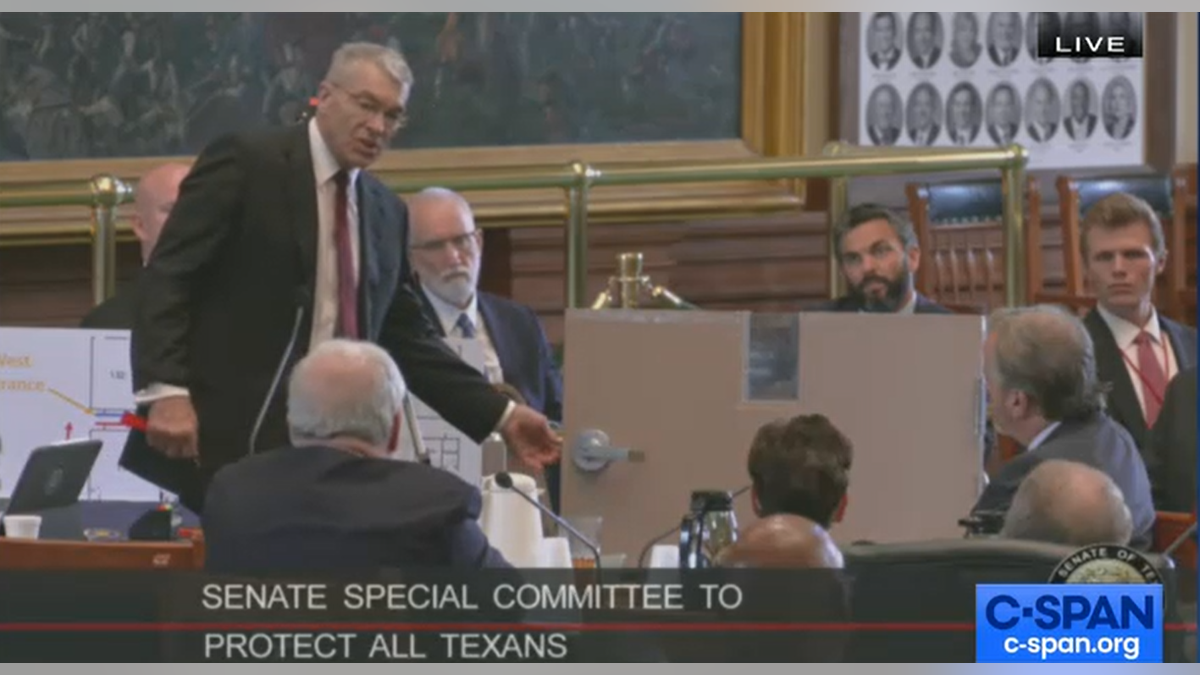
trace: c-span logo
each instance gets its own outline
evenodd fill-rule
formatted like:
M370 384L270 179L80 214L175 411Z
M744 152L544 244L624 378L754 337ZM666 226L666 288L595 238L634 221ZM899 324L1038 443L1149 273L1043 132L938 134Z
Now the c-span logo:
M1054 571L1049 584L1005 585L977 585L976 618L977 662L1134 663L1162 662L1163 638L1163 590L1158 572L1141 553L1119 546L1100 545L1084 548L1061 561Z
M1035 14L1037 54L1041 59L1068 58L1078 61L1086 61L1090 59L1115 59L1138 58L1143 56L1143 17L1142 13L1051 12Z

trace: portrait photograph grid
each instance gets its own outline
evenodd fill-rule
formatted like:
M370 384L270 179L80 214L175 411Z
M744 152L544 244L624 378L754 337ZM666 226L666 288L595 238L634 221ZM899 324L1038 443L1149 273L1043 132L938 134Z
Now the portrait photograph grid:
M1038 31L1065 36L1123 35L1141 41L1143 21L1141 13L1070 12L1066 13L963 12L921 13L878 12L860 13L861 55L859 62L859 144L871 146L986 147L1018 143L1028 149L1031 169L1134 166L1144 162L1144 105L1145 61L1141 59L1038 58Z

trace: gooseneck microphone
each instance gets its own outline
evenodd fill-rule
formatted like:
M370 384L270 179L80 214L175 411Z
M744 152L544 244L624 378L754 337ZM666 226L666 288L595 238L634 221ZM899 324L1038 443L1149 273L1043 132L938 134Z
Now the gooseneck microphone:
M431 459L424 442L419 426L417 417L410 393L405 395L402 403L402 407L406 425L413 445L415 458L420 464L431 465Z
M249 454L256 454L257 439L269 408L276 395L284 374L290 361L298 339L305 314L308 308L312 303L312 294L307 287L302 287L296 289L295 299L296 307L295 319L290 338L279 362L272 381L261 406L249 439Z
M496 473L494 479L497 486L511 491L519 495L542 513L547 516L576 539L584 544L593 554L595 561L596 568L599 572L601 565L601 556L599 547L568 522L548 508L519 489L515 488L512 476L507 472Z
M680 525L676 524L670 529L655 537L648 542L641 551L638 558L637 565L640 568L644 566L646 557L655 545L680 530ZM751 489L752 485L746 485L731 493L731 499L735 499Z

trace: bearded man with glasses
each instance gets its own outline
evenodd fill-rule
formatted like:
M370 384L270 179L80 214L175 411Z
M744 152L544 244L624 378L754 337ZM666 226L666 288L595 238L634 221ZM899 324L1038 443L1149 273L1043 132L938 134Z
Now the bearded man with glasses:
M558 459L562 443L543 414L509 400L445 345L423 311L404 252L410 241L407 209L401 201L365 169L379 159L403 124L414 76L401 54L380 45L353 42L338 49L318 92L315 113L307 124L221 138L204 149L180 189L179 197L141 280L131 352L136 399L147 420L145 432L131 432L121 463L126 469L179 496L183 504L200 513L208 483L217 470L244 457L288 444L283 385L294 364L317 345L334 338L376 341L397 361L413 393L477 443L498 432L520 461L533 471Z
M408 200L412 235L408 256L418 280L418 293L433 324L445 336L480 340L484 355L485 375L493 385L508 385L531 407L553 421L562 420L562 380L551 348L536 313L529 307L505 298L478 290L483 248L483 233L477 229L470 205L461 195L443 188L429 188ZM545 477L551 508L559 510L559 467L553 464L546 467Z

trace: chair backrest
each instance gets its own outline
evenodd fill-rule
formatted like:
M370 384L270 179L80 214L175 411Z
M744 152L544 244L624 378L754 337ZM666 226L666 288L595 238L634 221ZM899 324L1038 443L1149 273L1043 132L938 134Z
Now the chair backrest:
M908 184L906 188L910 216L921 247L921 264L916 275L916 285L919 291L952 308L966 308L983 313L1004 304L1005 235L1003 225L1005 187L1001 179L981 179L948 183ZM1040 236L1028 237L1024 253L1028 262L1026 285L1033 278L1041 278L1040 254L1031 250L1040 245ZM1031 210L1028 214L1026 232L1041 231L1040 213ZM1037 189L1032 179L1025 187L1026 194Z
M1197 163L1178 165L1172 173L1175 212L1170 224L1167 237L1170 254L1167 263L1168 287L1175 305L1173 312L1175 318L1189 325L1197 325L1196 308L1197 260L1196 245L1198 208L1197 203Z
M1083 269L1082 255L1079 249L1080 226L1083 215L1102 198L1120 192L1131 194L1144 200L1157 212L1167 228L1174 210L1174 193L1171 178L1160 175L1132 175L1089 178L1077 178L1063 175L1056 179L1062 228L1064 278L1066 296L1079 296L1084 294Z
M854 622L940 622L973 623L975 619L975 585L983 583L1048 583L1056 566L1078 548L1037 542L989 538L970 538L894 544L856 544L843 549L846 570L853 582L852 614ZM948 631L887 633L862 631L847 656L856 660L902 662L919 658L927 662L972 662L975 656L973 631ZM1163 577L1168 618L1175 615L1175 567L1171 560L1155 554L1145 554Z
M0 538L0 569L9 570L194 570L202 568L202 560L198 560L197 550L191 541L173 542L88 542Z

